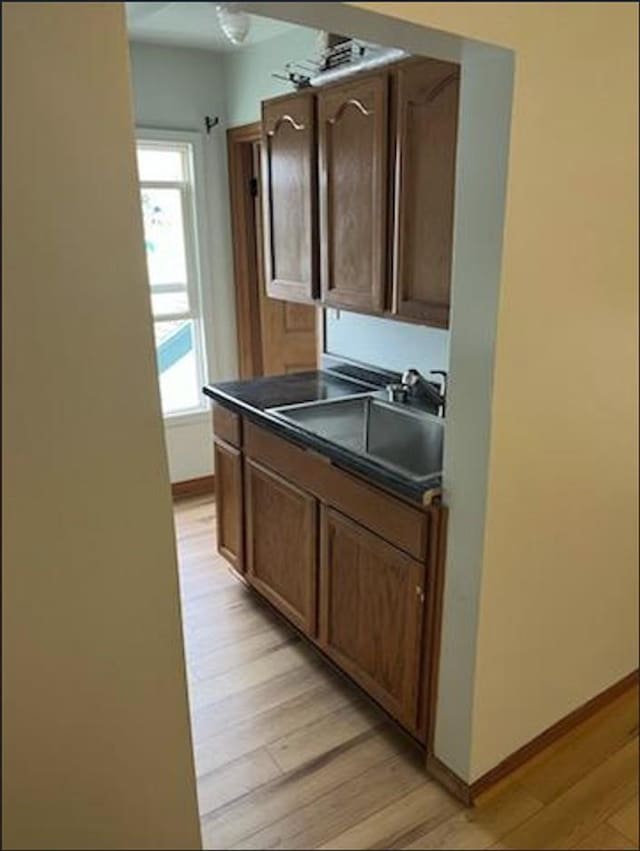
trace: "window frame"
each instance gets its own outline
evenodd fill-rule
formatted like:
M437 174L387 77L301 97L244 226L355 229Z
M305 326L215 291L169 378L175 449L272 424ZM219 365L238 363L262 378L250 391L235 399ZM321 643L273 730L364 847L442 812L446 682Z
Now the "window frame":
M158 284L154 286L148 281L150 305L155 336L155 323L184 320L193 322L197 384L199 388L208 383L209 365L207 335L205 331L205 311L203 295L203 275L205 264L202 250L205 219L203 150L201 134L193 131L180 131L156 128L136 127L135 136L136 162L138 145L168 149L188 147L185 158L186 176L185 181L172 181L142 180L138 173L138 186L140 195L144 188L177 189L181 194L187 279L186 286L181 284ZM154 315L152 296L154 292L180 292L185 290L187 294L189 310L158 316ZM183 425L208 416L208 406L205 397L200 393L198 406L162 414L166 426ZM160 373L156 372L160 392Z

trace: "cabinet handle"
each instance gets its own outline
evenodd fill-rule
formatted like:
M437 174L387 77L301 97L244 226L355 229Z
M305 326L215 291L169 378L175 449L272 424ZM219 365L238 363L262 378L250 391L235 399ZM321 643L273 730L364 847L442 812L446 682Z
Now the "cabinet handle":
M421 603L424 603L425 597L424 590L421 586L416 586L416 595L419 599Z
M299 131L306 129L304 124L296 122L294 118L288 114L283 115L278 117L272 129L267 131L267 135L271 136L275 135L276 132L283 123L287 123L292 126L294 130Z

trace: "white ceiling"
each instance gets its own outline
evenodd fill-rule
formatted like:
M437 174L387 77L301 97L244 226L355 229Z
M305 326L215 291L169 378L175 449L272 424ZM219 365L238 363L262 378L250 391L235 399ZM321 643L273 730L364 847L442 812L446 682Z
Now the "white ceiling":
M286 33L292 33L297 29L296 25L287 22L251 15L251 25L248 35L241 46L233 45L223 33L216 16L216 3L210 2L125 2L129 36L132 40L179 46L203 48L218 52L230 52L274 37Z

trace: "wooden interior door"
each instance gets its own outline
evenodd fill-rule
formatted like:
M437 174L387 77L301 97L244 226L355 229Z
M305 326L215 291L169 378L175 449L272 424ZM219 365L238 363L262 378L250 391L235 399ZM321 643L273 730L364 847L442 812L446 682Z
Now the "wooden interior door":
M318 362L317 325L319 308L310 305L273 299L266 295L263 248L261 183L260 178L260 149L261 127L260 122L231 130L228 135L229 171L237 321L240 376L246 378L316 369Z
M249 459L245 459L246 522L247 526L247 575L249 582L298 627L311 636L315 636L316 629L317 531L316 517L317 505L315 498L266 468Z
M397 315L422 321L438 327L448 327L451 280L456 151L460 70L458 65L431 59L409 61L398 66L393 73L395 112L396 185L395 190L393 312Z
M387 222L388 127L387 123L389 79L386 71L323 89L318 94L320 236L321 279L322 299L325 304L370 312L383 312L386 293Z
M317 219L317 159L315 139L315 95L313 91L302 91L265 101L262 105L262 168L265 289L269 296L290 301L311 302L319 296Z
M425 566L332 509L323 508L321 526L320 611L319 636L322 649L370 693L387 710L410 729L415 730L417 725L421 654L421 639L424 604Z

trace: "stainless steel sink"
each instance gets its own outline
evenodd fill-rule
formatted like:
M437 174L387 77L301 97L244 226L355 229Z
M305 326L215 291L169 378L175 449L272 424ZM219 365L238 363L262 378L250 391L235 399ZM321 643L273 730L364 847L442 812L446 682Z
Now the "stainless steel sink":
M398 404L379 400L369 394L328 401L320 401L273 408L269 411L313 434L395 470L412 479L418 480L441 472L444 429L444 421L439 417Z

